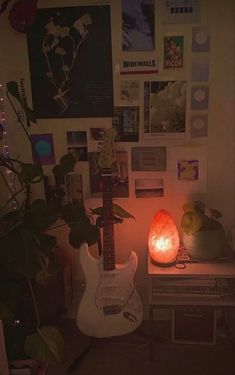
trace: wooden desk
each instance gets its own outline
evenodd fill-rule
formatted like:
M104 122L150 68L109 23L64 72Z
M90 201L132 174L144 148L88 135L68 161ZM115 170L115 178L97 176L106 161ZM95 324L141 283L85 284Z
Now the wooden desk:
M154 310L159 308L164 309L178 309L191 306L200 307L207 307L215 310L223 309L229 307L235 308L235 293L228 293L228 295L211 295L203 291L203 286L200 290L200 294L182 293L182 290L176 293L156 292L157 288L164 280L173 281L172 285L177 284L177 281L182 280L185 286L190 285L190 280L201 280L202 284L203 285L204 281L215 279L223 283L224 280L228 279L235 283L235 263L187 263L185 268L181 269L174 266L168 267L162 267L154 265L149 256L148 263L148 291L149 301L150 323L150 337L152 336L154 315ZM150 358L152 358L153 340L151 338L150 347Z

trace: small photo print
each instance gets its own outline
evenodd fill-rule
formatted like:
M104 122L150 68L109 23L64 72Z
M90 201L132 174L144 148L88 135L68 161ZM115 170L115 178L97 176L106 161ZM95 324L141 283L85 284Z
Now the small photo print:
M139 139L139 107L135 106L131 106L129 107L115 107L114 110L114 116L112 120L112 124L113 128L115 128L117 132L117 137L116 135L115 141L120 142L137 142Z
M79 161L86 161L88 160L87 143L87 132L85 131L68 131L67 134L67 139L68 151L72 153Z
M203 137L207 137L208 133L208 116L207 114L204 114L200 115L191 115L190 122L190 136L193 138Z
M209 78L209 61L208 56L205 56L204 54L201 56L193 56L192 58L191 77L192 82L207 82Z
M154 0L122 0L122 47L123 51L150 51L154 50L155 46L155 28L154 24L155 20Z
M73 200L77 200L82 201L83 199L82 177L82 175L78 174L77 174L69 174L66 176L66 180L67 198L68 202L72 202Z
M167 69L172 69L183 68L184 64L184 36L168 36L164 37L164 68Z
M135 194L136 198L146 198L159 197L163 197L164 195L164 186L162 177L157 179L135 179Z
M55 201L61 206L67 203L67 197L66 188L65 177L59 177L52 175L45 175L44 178L44 184L45 198L47 202L54 201Z
M209 87L205 86L193 86L195 87L191 87L191 108L194 109L208 109L209 101Z
M199 160L178 160L178 180L190 180L190 181L199 179Z
M115 198L129 197L129 188L128 165L128 160L126 151L116 151L117 162L113 165L112 172L112 197ZM90 184L91 195L94 197L101 197L102 189L101 170L99 166L99 162L100 154L99 152L88 152L89 160Z
M124 106L125 105L137 105L139 104L140 88L140 82L137 80L122 80L121 83L121 91L120 95L121 95L120 99Z
M132 170L135 171L166 171L166 155L167 157L166 147L133 147L131 150L131 162Z
M208 28L204 27L193 27L192 30L192 52L209 52L210 48L210 37Z
M173 136L182 135L184 136L185 132L186 104L186 81L153 81L149 82L144 82L144 133L147 135Z
M33 162L36 164L40 163L42 165L50 165L55 164L55 156L53 139L53 135L51 134L31 134L30 137L32 146L32 150Z
M93 141L102 141L104 139L105 129L106 128L102 128L96 127L94 128L90 128L90 140Z
M201 14L201 5L200 0L164 0L163 11L163 23L176 24L181 24L198 23L200 22Z

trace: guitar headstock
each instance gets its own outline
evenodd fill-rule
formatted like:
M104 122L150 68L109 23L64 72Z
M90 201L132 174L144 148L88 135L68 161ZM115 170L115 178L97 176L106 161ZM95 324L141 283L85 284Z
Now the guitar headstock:
M116 130L114 128L110 128L105 131L104 138L101 148L100 153L99 161L99 165L102 169L105 168L111 168L113 164L116 160L116 156L114 150L113 143L114 145L114 140L117 134Z

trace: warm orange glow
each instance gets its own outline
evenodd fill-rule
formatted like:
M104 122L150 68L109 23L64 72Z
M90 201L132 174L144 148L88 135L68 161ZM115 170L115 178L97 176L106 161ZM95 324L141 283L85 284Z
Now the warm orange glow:
M151 258L154 263L161 265L168 265L174 263L176 260L179 247L179 237L177 228L169 212L163 210L159 210L155 215L152 221L149 232L148 241L148 246Z

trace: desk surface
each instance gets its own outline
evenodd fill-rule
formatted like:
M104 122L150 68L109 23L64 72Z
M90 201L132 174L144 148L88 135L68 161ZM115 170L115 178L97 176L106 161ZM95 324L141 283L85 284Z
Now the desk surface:
M215 262L207 263L185 263L186 267L183 269L178 268L174 265L169 267L162 267L152 264L150 257L148 257L148 273L149 277L179 277L192 277L196 276L201 277L215 277L219 278L220 277L235 278L235 262L229 263L213 263Z

